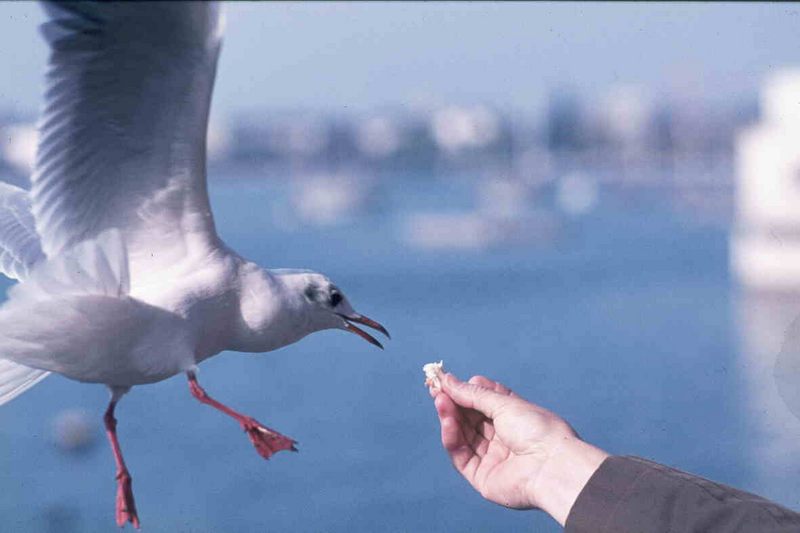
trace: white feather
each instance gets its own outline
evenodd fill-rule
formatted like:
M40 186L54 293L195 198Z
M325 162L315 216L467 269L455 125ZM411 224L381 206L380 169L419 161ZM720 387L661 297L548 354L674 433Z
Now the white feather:
M120 234L117 230L109 230L93 240L83 242L36 266L27 280L9 290L9 299L0 309L0 357L35 369L57 372L77 380L127 386L160 380L186 369L194 362L185 323L181 317L127 296L127 260Z
M128 258L120 230L112 229L104 232L95 239L82 242L54 257L39 263L24 282L14 286L9 291L9 299L12 303L22 300L38 301L66 295L100 295L114 297L120 297L129 294Z
M20 280L24 278L33 266L44 258L34 223L34 219L31 213L31 202L27 191L0 181L0 273L14 279Z
M51 257L112 227L121 229L129 250L133 278L165 268L195 251L213 250L218 244L206 188L205 161L207 119L221 37L219 5L204 2L108 3L46 3L49 20L41 29L51 49L46 77L45 104L39 126L40 139L32 182L33 211L45 254Z
M31 210L31 202L27 191L0 181L0 272L8 277L19 280L25 279L32 268L44 259ZM50 373L46 371L29 367L9 360L0 359L0 405L13 399L46 378Z
M48 376L50 372L38 369L31 368L8 360L0 359L0 406L15 398L41 381Z

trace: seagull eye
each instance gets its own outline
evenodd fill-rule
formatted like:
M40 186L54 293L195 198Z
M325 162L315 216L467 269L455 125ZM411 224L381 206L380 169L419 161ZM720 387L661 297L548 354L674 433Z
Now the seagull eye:
M342 297L340 293L336 292L334 292L333 294L332 292L330 299L330 303L332 307L336 307L342 300Z

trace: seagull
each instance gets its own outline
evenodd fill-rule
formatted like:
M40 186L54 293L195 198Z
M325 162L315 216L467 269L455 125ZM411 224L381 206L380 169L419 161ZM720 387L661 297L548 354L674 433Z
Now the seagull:
M116 464L116 523L140 527L129 474L117 439L115 405L134 386L154 383L179 374L186 375L192 396L238 421L259 454L266 459L281 450L296 450L295 441L212 398L197 381L198 364L223 351L263 353L289 345L318 330L346 330L381 348L381 343L357 324L388 334L384 326L356 312L340 288L324 275L306 270L266 270L234 252L217 235L206 188L206 138L209 107L224 27L219 4L202 2L126 3L44 3L47 20L40 29L50 49L36 158L30 191L0 182L0 272L16 281L0 311L0 404L10 401L54 372L80 382L105 384L112 394L103 420Z

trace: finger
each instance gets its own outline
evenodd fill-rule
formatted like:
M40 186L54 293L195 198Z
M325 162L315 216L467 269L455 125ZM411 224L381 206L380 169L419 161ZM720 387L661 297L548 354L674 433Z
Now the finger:
M441 431L441 438L443 447L449 452L456 450L466 445L466 440L458 420L452 417L440 417Z
M447 418L452 418L458 421L462 418L458 408L451 398L445 394L438 394L435 398L434 403L440 420Z
M480 375L476 375L471 377L468 381L469 383L483 387L488 388L494 388L494 382L486 377Z
M459 412L462 419L462 423L468 425L472 430L480 427L486 419L486 416L480 411L474 409L460 408L459 406ZM472 383L475 376L468 381ZM467 435L468 439L469 435Z
M508 403L510 397L487 388L471 383L466 383L459 381L454 375L447 373L442 381L442 388L453 401L460 406L477 410L492 419L500 409Z
M490 444L490 440L486 438L483 432L484 428L480 426L476 428L470 440L470 446L476 455L482 458L484 457L488 449Z
M480 412L473 409L462 409L461 415L463 420L462 426L465 436L473 449L480 457L484 456L492 438L494 437L494 425L492 421Z
M435 399L435 404L443 430L442 437L444 447L449 450L462 445L468 446L475 451L475 447L479 444L481 437L477 428L480 422L474 423L469 415L473 414L485 419L481 414L471 410L470 414L456 404L445 394L441 394ZM457 430L457 433L450 431L447 433L443 432L446 426L449 431L451 420Z
M472 453L482 457L488 448L489 442L485 436L484 429L486 418L481 414L471 410L471 413L466 413L460 408L445 394L441 394L435 401L436 406L442 428L442 444L449 452L466 445ZM477 421L472 421L470 414L477 415Z
M494 424L488 419L483 421L479 427L479 430L485 440L490 441L494 438L495 433Z
M504 385L498 382L494 382L494 389L496 392L510 396L516 396L514 392L510 389Z
M470 465L478 458L465 436L458 408L447 395L441 394L436 399L435 403L440 420L442 445L448 453L455 468L466 477L473 469Z
M483 427L487 424L491 425L491 422L481 413L472 409L459 408L461 418L460 423L462 433L466 441L474 453L480 457L483 457L489 444L489 440L485 436Z
M464 440L459 427L454 419L448 418L443 421L442 428L442 439L444 444L446 439L452 438L445 447L453 465L457 471L470 481L474 478L475 472L480 464L481 459Z
M504 385L500 383L490 379L483 376L478 375L472 377L468 382L482 387L492 389L499 393L511 396L516 396L509 388Z

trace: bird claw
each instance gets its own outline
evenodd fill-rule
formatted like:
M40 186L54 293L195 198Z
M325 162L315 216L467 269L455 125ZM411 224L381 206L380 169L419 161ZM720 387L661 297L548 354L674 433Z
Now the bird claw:
M136 509L132 488L132 481L131 477L127 471L122 471L117 474L116 516L116 522L119 527L123 527L129 521L135 528L139 529L140 525Z
M256 450L263 458L268 459L274 454L279 451L286 450L297 452L296 441L281 434L263 425L254 419L248 418L242 421L242 426Z

